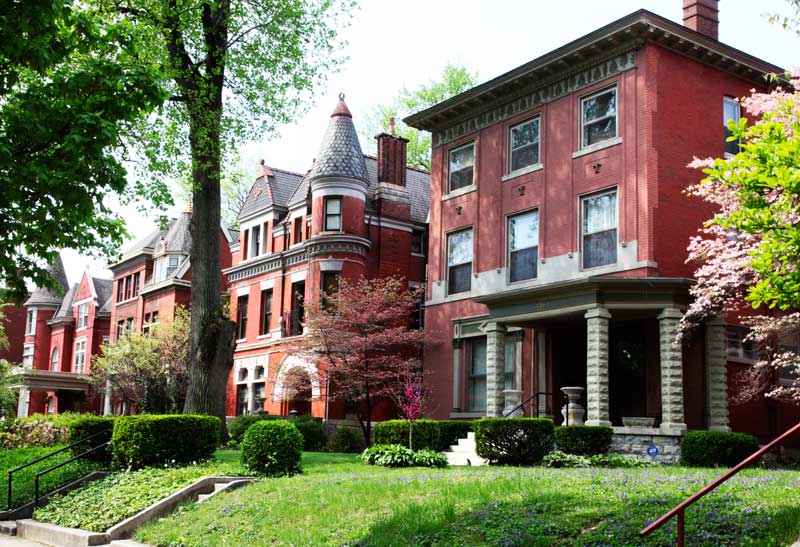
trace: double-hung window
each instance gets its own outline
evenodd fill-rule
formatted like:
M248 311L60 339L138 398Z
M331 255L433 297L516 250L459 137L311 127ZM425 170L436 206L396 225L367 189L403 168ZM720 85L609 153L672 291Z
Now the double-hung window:
M246 296L239 296L237 303L237 339L241 340L246 338L247 326L247 318L249 297L245 295Z
M25 335L31 335L35 334L37 312L36 308L32 308L27 310L26 318Z
M515 282L535 278L537 274L539 231L539 212L535 210L509 217L508 222L508 246L509 282Z
M581 147L585 148L617 137L617 87L612 87L581 99Z
M269 334L271 321L272 313L273 289L266 289L261 291L261 317L259 334L264 335Z
M615 189L614 191L589 196L582 198L582 244L583 268L587 269L612 264L617 261L617 194Z
M540 163L540 118L537 117L510 128L509 143L509 171L510 173L533 166Z
M731 155L736 155L739 151L739 140L728 140L732 135L731 131L728 127L728 123L732 121L737 125L741 116L741 111L739 103L733 97L724 97L723 102L723 107L724 143L724 152L726 156Z
M58 347L54 347L51 357L50 370L53 371L59 371L59 351Z
M463 188L468 187L474 184L475 143L473 142L450 150L449 155L448 188L448 193Z
M23 347L23 354L22 363L23 367L28 368L33 367L34 351L35 348L33 343L25 343Z
M83 303L78 306L78 315L77 328L80 329L88 327L88 303Z
M425 232L418 230L413 230L411 237L411 250L412 254L423 255L425 254L424 244L424 240Z
M74 357L72 371L74 373L82 374L85 370L86 354L86 338L83 338L76 341L74 347Z
M324 231L341 231L341 197L326 197L324 203Z
M755 341L746 339L750 331L746 328L732 325L726 325L726 352L728 357L735 360L757 361L759 358L759 349L758 345Z
M257 257L260 253L261 231L260 226L253 226L251 229L251 248L250 257Z
M467 377L467 411L486 411L487 372L486 371L487 349L487 342L485 337L469 339L467 345L468 372Z
M448 278L448 294L454 294L471 291L471 285L472 266L473 256L473 230L470 228L459 232L451 233L448 237L447 244L448 270L447 274Z

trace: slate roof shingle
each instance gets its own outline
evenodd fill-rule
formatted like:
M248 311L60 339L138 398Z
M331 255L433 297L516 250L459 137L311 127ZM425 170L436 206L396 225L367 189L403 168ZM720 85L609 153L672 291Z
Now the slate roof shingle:
M310 180L326 177L345 177L368 181L367 171L358 136L349 111L344 103L343 96L340 96L340 101L332 116L327 129L323 137L316 160L310 174Z
M60 254L45 268L63 289L60 293L41 287L35 287L30 296L25 302L23 306L58 306L61 304L63 295L69 290L70 286L67 279L63 263Z

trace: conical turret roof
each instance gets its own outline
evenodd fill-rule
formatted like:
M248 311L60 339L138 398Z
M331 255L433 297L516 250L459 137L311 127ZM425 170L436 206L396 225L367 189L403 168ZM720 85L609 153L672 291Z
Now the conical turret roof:
M352 178L368 182L368 176L363 154L350 111L344 101L344 95L340 94L338 103L333 113L319 150L317 157L309 177L312 182L316 179L327 177L341 177Z
M70 288L67 279L63 263L59 253L50 264L47 269L50 274L62 287L60 294L49 289L36 286L24 306L60 306L62 299L62 295Z

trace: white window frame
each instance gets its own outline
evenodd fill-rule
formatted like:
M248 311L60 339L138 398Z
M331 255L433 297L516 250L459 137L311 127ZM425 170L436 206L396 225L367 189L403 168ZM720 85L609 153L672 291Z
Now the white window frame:
M604 143L611 141L619 137L619 97L618 86L615 84L586 96L580 98L580 104L579 114L580 134L580 149L589 149L600 146ZM615 110L613 115L615 122L615 135L591 144L586 144L586 135L585 128L587 123L584 118L584 114L585 104L587 101L611 91L615 93ZM610 116L604 116L593 120L589 123L593 123L612 117Z
M476 148L476 143L474 140L469 142L452 148L447 152L447 159L446 194L458 193L467 191L475 186L476 168L477 153ZM454 189L451 186L451 177L452 173L450 167L452 154L468 147L473 147L472 179L471 183L460 188Z
M579 196L579 209L580 207L578 234L579 234L580 266L581 271L589 271L613 266L619 263L619 250L616 251L616 260L612 263L586 268L584 265L584 237L591 234L584 234L584 200L602 196L609 194L616 194L615 220L616 240L615 244L618 248L620 240L619 214L620 200L618 186L613 187L580 195Z
M72 372L78 374L82 374L86 371L87 345L88 337L82 337L76 339L74 342L73 351ZM79 356L82 356L82 360L79 360Z
M474 225L457 229L447 233L445 240L445 270L446 292L447 296L467 295L471 293L473 288L472 278L475 270L475 236ZM469 277L470 281L470 287L468 290L455 293L450 293L450 268L452 267L449 261L449 257L450 241L451 237L467 231L472 232L472 244L470 265L471 265ZM468 262L463 262L452 266L460 266Z
M748 342L748 344L755 344L755 347L748 350L745 349L745 339L749 333L749 329L738 325L725 324L725 352L727 360L752 364L756 363L760 358L759 354L760 352L756 342ZM731 345L731 339L736 340L736 345Z
M508 127L508 136L507 173L511 175L524 172L528 170L532 170L541 165L541 115L538 114L526 120ZM534 121L537 122L538 128L538 140L536 141L537 149L537 161L533 164L515 169L512 168L512 157L514 150L512 147L512 134L513 130Z
M51 353L50 364L50 371L56 372L60 370L60 352L58 346L53 348Z
M737 124L741 117L741 104L737 101L735 97L727 96L723 96L723 128L726 128L729 120L725 118L725 108L726 104L730 104L735 106L737 114L736 120ZM735 156L735 154L729 152L724 149L727 144L726 137L723 141L723 146L724 158L729 159Z
M539 277L538 265L539 255L538 251L541 242L540 221L541 214L538 207L516 212L506 215L505 234L506 259L507 271L507 282L510 284L529 282ZM511 253L510 224L512 219L531 213L537 213L536 222L537 220L537 232L539 236L535 246L537 249L537 260L536 275L532 277L516 281L511 281ZM534 246L518 249L518 251L531 248Z
M250 235L248 241L250 248L248 255L250 257L256 257L262 254L262 228L261 224L256 224L250 228Z
M37 315L37 308L29 308L26 313L26 318L25 335L35 335Z
M33 364L35 349L34 343L24 343L23 348L22 364L24 368L32 368Z
M332 232L339 232L343 231L343 196L337 195L332 195L323 197L323 231ZM336 200L339 204L339 213L331 213L331 215L338 217L339 226L338 229L329 228L328 221L329 216L328 209L329 204Z
M78 305L77 330L81 330L88 327L88 317L89 313L88 306L88 302L85 302Z

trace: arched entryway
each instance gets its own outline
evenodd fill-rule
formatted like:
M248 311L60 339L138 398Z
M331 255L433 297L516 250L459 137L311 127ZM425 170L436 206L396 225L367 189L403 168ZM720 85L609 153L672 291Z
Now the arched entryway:
M294 356L287 356L282 362L275 379L273 394L273 401L281 403L281 414L285 415L292 411L296 411L300 415L311 414L311 406L312 400L321 398L320 384L318 371L314 365Z

